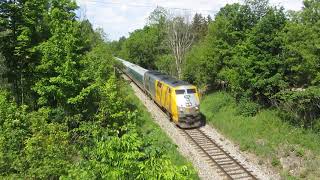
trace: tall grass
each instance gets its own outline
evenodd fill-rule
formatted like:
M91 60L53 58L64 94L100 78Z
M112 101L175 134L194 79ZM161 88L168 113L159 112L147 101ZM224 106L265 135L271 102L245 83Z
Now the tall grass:
M248 151L254 153L260 157L260 163L266 163L273 166L277 169L286 177L295 176L301 178L306 178L315 179L320 176L320 135L305 129L294 127L285 122L278 117L276 110L262 110L252 117L246 117L238 114L240 107L230 95L224 92L217 92L204 97L201 103L201 111L206 117L208 123L212 125L225 135L235 142L239 144L241 150ZM300 172L291 173L286 172L292 170L281 163L281 159L291 157L292 158L301 159L303 162L303 166L299 168Z

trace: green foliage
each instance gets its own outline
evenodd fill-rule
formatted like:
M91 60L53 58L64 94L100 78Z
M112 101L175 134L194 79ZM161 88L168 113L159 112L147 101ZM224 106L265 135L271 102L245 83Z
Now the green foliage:
M303 127L308 127L312 128L317 125L317 119L320 118L320 109L319 105L320 101L320 87L310 87L304 90L290 91L284 91L277 94L275 98L279 100L280 113L284 118L292 123L292 124Z
M146 147L145 141L138 132L135 131L136 127L128 125L127 127L128 131L122 136L110 136L108 131L96 130L93 136L93 143L90 147L85 147L81 154L81 161L70 168L66 178L75 179L91 178L114 179L178 179L185 179L189 172L184 167L177 169L167 157L163 153L165 151L151 154L145 149L152 149L152 146ZM176 169L175 172L171 169Z
M77 7L75 2L70 0L32 0L22 1L0 1L0 78L1 82L0 95L0 174L1 178L18 179L93 179L187 179L190 171L184 166L177 166L168 155L165 148L158 149L154 143L154 139L148 138L141 134L138 124L139 118L136 107L131 106L125 98L117 79L112 74L114 70L114 60L112 56L112 49L119 48L105 41L105 36L101 29L93 30L92 26L88 20L80 22L76 19L75 11ZM143 45L140 50L153 50L144 54L155 59L153 53L160 52L162 48L154 48L161 41L154 35L158 33L159 28L150 28L145 31L151 35L142 42L137 39L132 40L133 44ZM11 93L2 89L4 85L2 81L5 76L12 85ZM137 38L142 38L141 34L137 33ZM129 53L134 53L134 49L130 49ZM150 43L154 46L148 48Z
M274 164L281 173L287 171L294 171L295 178L303 174L306 179L316 179L320 175L318 170L319 168L320 148L319 144L320 134L313 131L295 127L284 121L278 116L278 111L262 109L257 114L252 117L246 117L238 114L239 103L235 101L233 97L230 93L222 92L218 92L207 95L203 99L201 105L201 111L206 117L207 123L211 124L226 136L239 145L240 149L254 153L257 155L261 162L259 163L269 165ZM295 168L297 166L289 167L291 169L286 169L284 163L279 159L288 160L298 159L301 164L301 168ZM284 151L288 151L290 156L287 155Z
M0 86L3 87L6 85L6 80L5 75L7 72L7 68L5 62L5 58L0 51Z
M0 176L9 178L74 179L189 179L193 174L184 166L178 166L169 150L176 148L169 143L157 141L159 134L155 131L143 129L144 115L127 99L122 86L112 74L114 62L112 54L128 59L148 69L157 69L177 76L176 68L166 40L167 11L159 7L149 16L149 24L142 29L134 31L128 38L121 38L118 42L106 43L104 33L99 29L94 31L89 21L78 21L75 12L77 6L75 2L70 0L15 0L17 1L0 1ZM281 8L270 7L267 0L246 0L243 5L237 4L227 5L218 12L213 21L197 13L193 19L192 30L196 42L187 54L183 70L183 78L202 87L226 88L231 91L233 97L221 93L214 97L206 97L202 106L203 111L212 123L241 144L239 148L254 151L263 156L271 155L270 163L280 167L277 151L283 141L303 147L295 150L297 158L303 156L308 148L317 155L319 151L317 144L319 137L312 132L290 126L280 120L274 111L261 110L260 105L278 107L282 118L297 126L312 129L315 133L320 131L319 111L320 59L320 26L319 16L320 2L316 0L305 0L303 11L287 13ZM8 82L10 86L9 92L5 92L3 87ZM308 173L302 173L304 177L310 177Z
M114 54L122 58L126 59L147 69L157 69L165 72L172 75L177 75L176 70L172 64L174 63L168 43L166 39L167 33L166 31L167 27L167 17L168 13L164 8L158 7L151 13L148 19L148 24L143 29L139 29L132 32L128 38L120 38L118 42L112 42L112 47L115 51Z
M317 120L314 120L313 130L316 132L320 133L320 119L315 119Z
M65 4L53 1L53 6L50 12L50 17L51 21L49 23L52 36L38 47L42 54L41 64L37 66L37 72L41 74L41 78L38 80L33 88L40 96L38 100L38 105L53 105L53 107L62 106L67 107L66 103L69 98L74 97L79 90L77 86L79 74L79 70L78 70L80 58L78 44L81 44L79 24L74 19L74 12L71 11L75 8L74 3ZM59 7L69 9L69 12Z
M98 133L93 134L93 145L90 147L85 147L82 153L83 159L69 170L68 176L73 179L76 178L93 178L112 179L116 179L130 177L136 177L139 170L139 159L143 157L143 153L138 151L144 141L138 138L138 134L135 132L128 132L121 137L115 136L109 136L107 131L101 132L103 131L97 129ZM133 129L135 127L129 127Z
M215 19L209 26L208 34L203 41L193 47L187 56L186 66L184 69L184 75L185 79L194 82L200 86L209 85L219 85L220 82L225 79L224 69L228 69L233 53L233 48L242 41L246 36L246 32L251 29L255 21L254 17L248 6L237 4L233 4L231 5L227 5L220 10Z
M274 166L279 166L281 162L280 161L279 159L275 158L273 158L271 162L271 165Z
M207 34L208 30L208 19L207 19L200 14L196 13L193 18L192 25L191 23L193 33L194 35L194 41L197 42L204 38Z
M99 111L97 115L97 121L84 123L78 128L74 130L78 134L83 134L76 141L82 148L78 162L71 167L68 171L68 175L63 177L63 179L81 179L85 178L120 179L185 179L191 173L184 166L177 168L167 156L165 148L159 149L154 145L155 139L150 139L150 136L145 136L138 131L135 121L139 119L136 112L132 112L122 96L125 94L120 94L119 87L115 81L115 77L111 77L105 85L101 87L101 95L103 98L99 106ZM171 170L179 168L174 172Z
M265 107L278 107L287 115L282 115L283 118L293 122L293 124L305 127L310 127L316 117L310 114L317 114L318 112L316 103L307 104L303 102L309 99L317 99L314 93L309 93L312 86L319 86L320 79L319 70L320 55L318 49L320 41L319 33L320 34L318 13L319 9L319 1L313 0L305 0L303 10L286 14L283 8L270 7L267 0L260 1L252 0L247 0L243 5L237 4L227 5L218 12L214 20L210 23L208 34L205 38L193 47L187 56L187 61L184 68L184 79L195 83L200 87L204 89L212 88L229 90L237 100L244 99L240 101L241 106L239 113L247 115L255 114L259 108L257 103ZM306 90L306 92L295 92L294 89L299 89ZM291 107L300 107L291 111ZM297 97L301 98L302 103Z
M134 31L126 41L124 42L123 47L121 52L121 56L126 59L130 59L133 62L140 65L141 66L150 69L154 69L155 67L154 63L155 63L157 53L158 55L160 50L162 49L159 49L161 41L161 35L157 28L153 27L145 26L144 29Z
M260 109L260 105L254 102L250 101L249 101L246 99L240 99L239 103L237 104L239 105L237 109L238 114L242 115L246 117L248 117L256 115L259 111Z
M155 66L161 71L168 73L172 75L177 75L176 71L176 67L174 57L172 55L168 54L163 54L165 55L162 55L158 57L157 58L156 63L155 61Z
M2 91L0 95L1 103L0 112L1 116L0 149L0 163L1 175L17 174L21 173L28 177L52 178L57 177L65 172L65 170L70 162L72 155L74 155L72 148L69 144L67 129L64 124L48 123L50 109L40 109L38 112L28 113L25 106L19 107L14 103L8 99L8 94Z
M18 0L16 1L2 1L0 7L2 13L4 32L6 32L4 37L1 37L1 50L3 50L3 54L7 60L6 65L8 69L7 73L5 74L10 84L12 84L12 89L17 102L21 104L28 103L33 103L31 87L33 85L35 78L34 69L35 65L38 61L37 54L35 51L34 47L47 38L47 27L45 22L45 18L47 14L47 8L49 8L49 4L48 0L32 0L24 1Z
M116 82L116 77L112 76L105 85L101 87L101 93L100 95L102 96L101 101L99 105L99 111L97 115L97 117L99 121L103 127L108 126L106 125L111 126L112 129L116 129L116 127L120 127L120 128L126 124L131 123L135 123L131 121L134 120L136 115L135 116L136 112L130 112L129 108L128 110L126 102L120 99L121 96L118 91L119 87Z
M278 33L283 29L286 19L282 10L270 9L267 13L256 25L248 36L247 40L235 48L235 55L232 60L232 67L225 72L227 78L230 83L230 87L236 95L244 95L254 99L263 104L267 104L271 96L283 89L287 85L283 78L284 69L282 66L282 61L279 57L281 50L281 42L278 37Z
M66 174L66 170L70 164L75 153L73 146L69 142L69 137L68 128L66 124L56 123L49 123L49 109L41 109L37 112L31 113L29 119L31 123L30 129L32 136L24 141L25 147L23 151L25 161L27 162L26 171L27 176L34 178L59 178L62 174Z
M118 41L114 41L110 42L110 46L112 50L114 56L116 57L120 57L122 56L121 53L122 48L125 45L123 45L126 40L126 37L122 36ZM122 53L126 53L124 52L122 52Z
M5 174L23 170L25 163L21 157L21 153L25 146L24 142L30 135L30 122L27 117L26 106L18 107L9 97L9 93L4 91L0 90L0 169L1 175L5 175Z
M286 26L282 35L284 46L284 54L285 58L284 62L286 66L286 75L285 80L289 82L292 87L303 87L317 82L316 78L318 74L319 70L318 64L319 62L319 54L316 49L316 45L320 38L318 33L313 27L307 26L299 23L293 22L289 22Z
M304 8L302 12L302 17L304 22L312 24L318 23L320 18L320 14L319 11L320 7L320 3L319 0L303 0Z
M75 113L79 113L83 114L85 119L91 119L96 112L97 107L98 109L98 104L101 99L100 88L98 88L107 81L110 75L114 71L113 67L114 61L110 51L110 47L106 44L100 42L94 47L80 60L79 65L82 67L78 77L79 81L79 85L82 89L73 97L69 98L67 102L72 106L76 108Z

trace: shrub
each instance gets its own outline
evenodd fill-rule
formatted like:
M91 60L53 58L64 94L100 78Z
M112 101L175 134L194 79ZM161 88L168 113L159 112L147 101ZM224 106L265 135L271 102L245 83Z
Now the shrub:
M306 89L299 91L285 91L278 93L275 97L277 100L279 108L279 113L282 118L286 120L295 125L307 128L311 128L318 125L318 118L320 118L320 87L310 87Z
M25 146L23 142L30 136L30 128L29 130L30 123L28 120L26 110L26 106L19 107L13 102L9 100L9 94L4 91L0 91L0 175L13 173L24 169L24 162L21 157L21 153L24 147Z
M319 119L315 120L315 122L313 128L314 131L320 133L320 119Z
M260 105L256 103L245 99L241 99L239 102L239 105L237 107L237 113L243 116L248 117L256 115L258 113L260 109Z

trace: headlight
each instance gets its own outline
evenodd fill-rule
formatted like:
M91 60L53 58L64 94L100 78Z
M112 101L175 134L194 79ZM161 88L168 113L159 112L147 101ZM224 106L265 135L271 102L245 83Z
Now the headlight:
M184 111L184 108L182 107L177 108L180 110L178 111Z

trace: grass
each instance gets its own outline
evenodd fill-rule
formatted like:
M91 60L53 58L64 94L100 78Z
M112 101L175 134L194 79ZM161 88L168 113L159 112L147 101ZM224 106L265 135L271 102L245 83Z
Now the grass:
M239 115L238 111L239 107L233 98L228 94L224 92L217 92L204 97L201 103L201 111L206 117L208 123L212 125L229 138L239 145L241 150L251 152L255 154L260 158L259 162L262 164L265 163L273 167L280 172L283 178L288 179L304 178L307 179L317 179L320 175L320 135L310 131L300 128L294 127L283 121L277 116L277 112L274 110L262 110L252 117L246 117Z
M151 114L148 112L146 108L142 103L134 94L133 90L127 84L126 86L127 98L132 104L133 105L138 108L141 122L139 127L141 132L150 140L152 140L152 141L156 148L161 148L165 147L166 149L166 153L169 157L169 158L173 163L174 164L178 166L187 166L187 168L191 170L193 173L190 178L193 179L199 179L199 178L195 170L190 162L178 152L177 147L172 141L165 133L154 121L152 118Z

